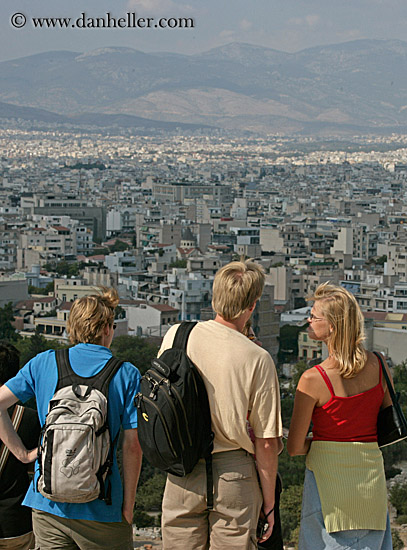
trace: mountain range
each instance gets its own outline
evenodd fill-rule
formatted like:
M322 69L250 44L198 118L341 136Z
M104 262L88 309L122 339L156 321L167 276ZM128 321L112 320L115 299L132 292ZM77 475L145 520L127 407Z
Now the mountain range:
M199 54L147 53L128 48L105 48L85 53L65 51L53 51L0 63L0 118L21 107L41 110L37 114L30 112L28 116L51 117L56 114L74 120L127 126L149 124L145 119L167 123L202 125L264 133L369 133L405 132L407 127L407 42L396 40L359 40L346 43L315 47L291 53L246 44L234 43ZM116 115L105 119L100 115Z

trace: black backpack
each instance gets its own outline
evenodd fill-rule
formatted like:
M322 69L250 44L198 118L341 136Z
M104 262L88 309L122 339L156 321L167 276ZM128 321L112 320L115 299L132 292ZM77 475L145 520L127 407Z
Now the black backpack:
M164 471L181 477L191 472L200 458L205 458L207 477L207 502L209 510L213 505L213 490L211 453L213 448L213 436L208 398L204 383L198 371L186 353L188 337L197 322L182 322L177 330L172 348L168 349L158 358L152 360L151 366L141 379L140 390L135 399L138 412L138 436L145 457L154 466Z

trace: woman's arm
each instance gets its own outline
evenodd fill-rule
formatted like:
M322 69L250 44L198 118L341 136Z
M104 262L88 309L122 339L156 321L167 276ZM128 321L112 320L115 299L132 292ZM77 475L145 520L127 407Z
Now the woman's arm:
M307 454L312 440L312 438L307 437L313 411L318 399L315 393L315 377L313 372L309 370L303 373L298 384L295 396L293 415L291 420L287 444L287 449L290 456L303 455Z

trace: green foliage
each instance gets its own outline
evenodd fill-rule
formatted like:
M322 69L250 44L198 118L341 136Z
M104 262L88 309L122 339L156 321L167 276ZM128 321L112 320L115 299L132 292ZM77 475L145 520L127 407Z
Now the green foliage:
M305 468L305 456L290 457L287 451L284 450L279 457L278 469L283 481L283 485L285 489L287 489L292 486L302 486L304 480Z
M113 245L109 247L110 252L115 252L128 250L130 247L128 244L118 239L117 239Z
M76 262L71 263L64 260L60 261L53 264L48 263L44 265L44 269L48 271L57 273L60 276L69 276L67 277L76 276L79 274L80 265ZM52 289L53 291L53 286Z
M88 256L99 255L108 255L110 252L109 248L103 247L99 248L92 249L94 250L88 254L90 255Z
M183 259L181 260L177 260L171 263L170 262L169 268L186 268L187 266L187 260Z
M161 509L161 504L166 480L166 476L162 472L158 471L140 486L137 492L136 501L136 508L148 511Z
M399 402L402 406L405 412L407 408L407 359L400 364L395 366L393 371L394 383L396 392L399 392L400 396L399 397Z
M303 361L300 361L294 366L292 378L290 382L290 391L294 396L299 381L304 371L307 370L308 366L307 362L302 360Z
M407 483L402 484L395 484L390 490L389 499L391 504L396 508L397 512L397 516L403 515L407 515Z
M36 333L30 338L23 338L19 339L17 343L15 343L16 348L20 351L20 366L24 365L31 359L37 355L37 354L50 349L60 349L66 347L66 346L56 341L52 341L46 340L40 333Z
M397 530L395 529L391 529L392 542L393 550L403 550L404 546L404 544Z
M124 309L119 305L115 308L115 319L123 319L126 317L126 313Z
M402 525L407 524L407 515L404 514L397 517L396 522L400 525Z
M282 532L283 540L287 543L295 542L293 539L298 539L298 528L300 523L301 513L302 492L303 490L301 485L294 485L282 490L280 505L280 511L282 527Z
M40 294L41 295L45 295L44 289L32 285L28 285L28 293L31 295L36 294L36 295Z
M282 326L280 330L279 341L278 361L281 363L288 362L298 357L298 334L304 330L305 325L301 327L289 325L288 324Z
M136 508L133 513L133 523L139 528L149 527L153 527L157 524L154 517L149 515L143 510Z
M125 336L119 336L114 339L111 346L111 350L114 355L120 359L130 362L137 367L142 374L149 368L152 359L156 357L158 350L157 346L150 343L145 339L140 337L123 335Z
M14 316L13 311L12 302L8 302L3 308L0 308L0 339L8 340L14 342L16 341L19 337L11 323L14 322Z
M287 396L282 399L281 400L281 410L282 420L283 426L289 428L292 415L294 402L294 398L290 396Z
M383 255L379 257L373 262L377 265L381 265L382 267L387 260L387 256L385 255Z

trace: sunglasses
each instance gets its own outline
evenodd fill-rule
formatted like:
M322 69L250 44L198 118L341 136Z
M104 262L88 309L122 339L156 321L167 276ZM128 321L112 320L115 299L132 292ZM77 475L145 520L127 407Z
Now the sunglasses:
M322 320L324 319L316 316L312 313L310 313L310 316L309 314L308 318L310 322Z

